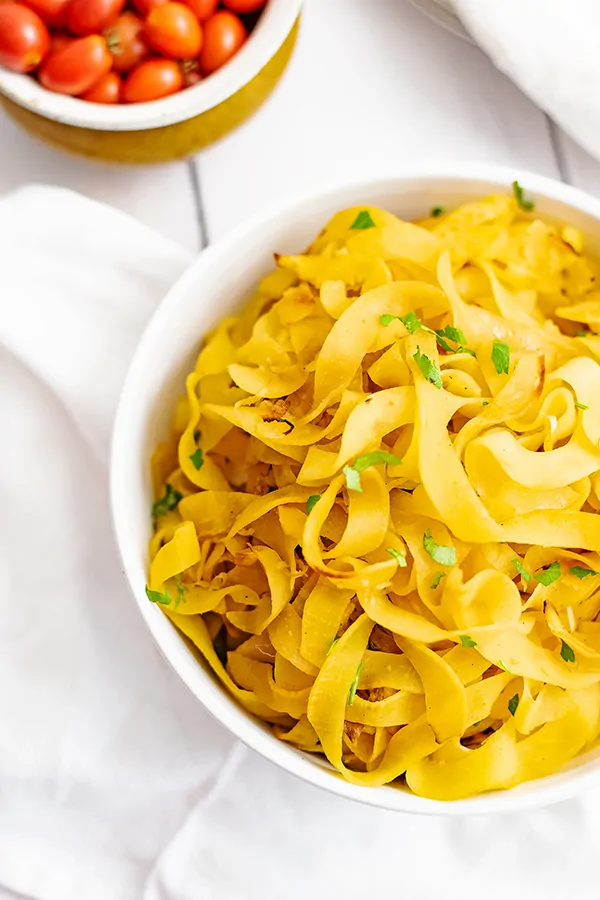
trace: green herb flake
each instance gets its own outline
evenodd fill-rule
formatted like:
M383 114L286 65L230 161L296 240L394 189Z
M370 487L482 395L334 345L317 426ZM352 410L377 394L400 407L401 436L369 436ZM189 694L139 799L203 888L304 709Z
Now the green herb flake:
M544 586L549 586L560 578L561 572L560 564L558 561L554 561L545 569L533 576L538 582Z
M513 558L512 562L518 572L526 583L529 583L531 580L531 575L524 567L518 558Z
M442 331L436 331L436 334L447 338L452 341L463 345L466 344L466 338L462 330L448 324Z
M504 342L496 340L494 342L491 357L497 374L509 374L510 354L510 349L508 344Z
M362 492L362 489L360 475L353 466L344 466L342 471L345 477L347 489L359 492Z
M584 338L588 336L588 332L581 330L580 330L576 332L576 336L582 338Z
M386 548L386 550L396 561L400 568L407 567L407 563L405 555L400 552L394 548Z
M416 315L415 311L410 311L404 316L400 316L398 317L402 322L410 334L414 334L417 330L423 327L420 319Z
M442 389L442 383L441 372L437 365L417 348L417 351L413 357L424 378L438 389Z
M561 657L564 661L574 663L575 661L575 654L572 648L563 640L561 640L561 651L560 653Z
M314 507L321 498L321 495L317 494L318 495L312 495L307 499L306 505L307 513L310 515Z
M376 227L374 222L368 210L361 210L352 224L349 228L356 230L363 230Z
M326 658L331 654L336 645L340 639L339 637L335 637L332 642L326 654Z
M201 432L200 430L196 430L193 436L196 443L200 440L201 436Z
M423 547L433 560L439 564L447 566L454 566L456 563L456 549L451 546L438 545L433 538L429 528L423 537Z
M184 600L185 588L182 581L182 576L179 572L175 577L177 592L174 604L174 608L177 609L181 602Z
M482 406L484 406L484 407L489 405L489 401L485 400L482 401Z
M590 407L586 405L578 402L575 402L575 407L581 410L588 410L589 408Z
M362 492L360 473L364 471L371 466L383 464L390 465L401 465L403 461L394 455L385 451L372 451L356 458L355 463L351 466L345 466L342 470L346 480L347 489Z
M437 218L444 214L444 208L441 206L433 206L430 212L431 217Z
M477 642L473 640L470 636L466 635L460 635L459 638L462 646L466 648L472 648L477 646Z
M390 453L385 451L372 451L357 457L353 465L354 469L358 472L362 472L371 466L383 464L390 465L398 465L402 464L402 460Z
M162 592L150 590L146 585L146 594L150 602L168 606L172 603L172 599L171 595L167 592L162 593Z
M569 569L570 573L579 579L583 579L589 576L594 576L598 574L595 570L580 566L574 566Z
M350 688L348 699L348 704L349 706L353 705L357 690L361 671L363 667L362 661L358 666L355 677Z
M442 571L438 571L434 576L431 585L431 589L437 589L442 579L446 577L446 573Z
M167 514L167 512L174 510L178 505L182 498L182 494L178 491L174 490L171 485L167 483L165 486L165 495L154 503L152 510L153 519L155 520Z
M525 198L524 191L518 181L514 181L512 185L515 198L520 207L525 211L531 211L535 208L535 204L532 200Z
M198 448L189 458L192 463L197 470L201 469L204 463L203 453L202 449Z
M508 709L510 714L514 717L518 707L520 698L518 694L515 694L508 702Z
M390 325L394 321L402 319L400 316L396 316L391 314L382 314L379 321L382 325L386 327Z

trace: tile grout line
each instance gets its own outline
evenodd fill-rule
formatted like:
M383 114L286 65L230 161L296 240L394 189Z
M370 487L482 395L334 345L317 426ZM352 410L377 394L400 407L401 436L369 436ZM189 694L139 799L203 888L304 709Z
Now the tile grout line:
M207 222L198 168L198 163L196 159L190 158L186 163L191 184L199 236L199 247L200 251L204 250L211 242Z
M544 113L548 132L555 160L561 180L567 184L572 184L569 168L563 149L562 142L563 132L554 120L548 114Z

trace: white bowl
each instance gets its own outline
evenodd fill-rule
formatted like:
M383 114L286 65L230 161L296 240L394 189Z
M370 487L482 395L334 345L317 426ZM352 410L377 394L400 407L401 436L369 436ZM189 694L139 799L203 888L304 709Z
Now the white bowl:
M185 684L214 717L249 746L294 775L337 794L372 805L402 812L456 815L508 812L548 804L568 797L600 781L600 751L581 756L559 773L503 792L490 793L459 801L441 802L421 798L399 787L363 788L346 783L325 761L284 744L234 702L155 604L149 603L145 594L152 499L148 461L153 447L167 432L174 399L183 392L185 374L193 364L203 335L225 316L238 309L261 276L272 268L272 252L293 253L305 247L334 212L353 205L380 205L407 219L425 216L434 204L449 208L494 192L509 192L515 179L535 198L537 212L571 222L585 232L590 248L600 254L600 201L570 187L530 173L475 164L427 166L395 176L369 180L329 190L259 215L203 254L167 295L147 328L128 373L116 421L112 457L111 494L116 533L126 575L143 616L160 649Z
M46 90L32 77L11 72L0 66L0 92L22 107L57 122L77 127L109 132L147 130L166 126L193 118L221 104L254 79L276 54L289 34L301 10L303 0L269 0L250 38L226 66L196 85L169 97L147 103L107 105L92 103Z

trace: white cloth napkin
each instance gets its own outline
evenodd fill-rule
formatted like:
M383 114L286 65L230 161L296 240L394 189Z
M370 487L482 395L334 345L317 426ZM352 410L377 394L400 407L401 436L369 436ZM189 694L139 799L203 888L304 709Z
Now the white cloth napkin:
M492 819L409 818L360 806L305 785L248 751L212 721L177 679L154 646L124 582L112 536L107 497L107 445L119 387L141 329L164 292L190 262L187 253L120 213L63 190L29 187L0 202L0 897L39 900L360 900L374 896L412 900L459 900L479 892L489 900L552 900L567 897L597 899L597 854L600 843L600 793L535 812Z
M596 0L450 0L452 5L475 40L490 56L497 66L513 80L572 137L593 155L600 158L600 18L600 3ZM493 107L494 98L490 95L489 102Z

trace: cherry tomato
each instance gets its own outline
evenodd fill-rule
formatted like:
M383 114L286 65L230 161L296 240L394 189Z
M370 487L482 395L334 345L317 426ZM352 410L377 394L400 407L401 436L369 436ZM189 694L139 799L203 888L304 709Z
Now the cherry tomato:
M253 12L265 6L266 0L223 0L223 5L235 13L241 14Z
M61 50L50 55L41 68L39 77L43 86L52 91L72 95L79 95L91 89L112 68L112 56L103 37L99 35L93 35L75 40Z
M204 24L204 44L199 59L201 71L205 75L210 75L230 60L233 55L240 49L247 37L246 29L240 19L233 13L226 11L219 11Z
M68 12L68 27L74 34L83 36L97 34L115 23L125 4L125 0L71 0Z
M155 50L166 56L177 59L187 59L197 57L202 47L202 29L197 18L188 6L178 2L170 2L165 5L153 10L147 18L145 25L145 34L148 41Z
M50 34L42 19L32 10L21 4L14 3L0 6L0 64L11 70L22 73L33 71L41 62L49 51L50 45Z
M145 102L159 99L178 92L183 88L183 76L177 63L171 60L161 59L151 59L142 63L128 75L124 85L123 94L123 100L130 103L137 102Z
M201 22L203 22L212 16L215 12L218 6L219 0L182 0L196 15Z
M113 68L119 72L128 72L148 56L150 52L144 37L144 22L140 17L130 12L125 12L117 20L113 27L107 30L105 34L109 49L113 56Z
M25 0L25 4L35 11L42 19L45 23L54 28L62 28L66 27L67 19L67 8L72 0Z
M122 85L122 81L119 75L114 72L110 72L104 76L89 90L81 95L81 99L91 102L105 104L114 104L119 103L121 95Z
M133 0L133 5L145 18L153 10L165 5L170 0Z

